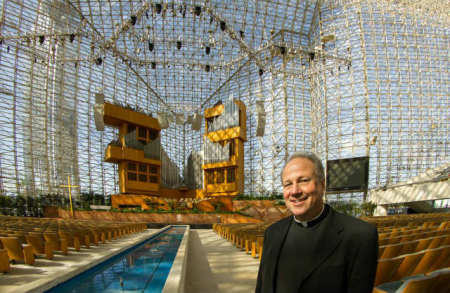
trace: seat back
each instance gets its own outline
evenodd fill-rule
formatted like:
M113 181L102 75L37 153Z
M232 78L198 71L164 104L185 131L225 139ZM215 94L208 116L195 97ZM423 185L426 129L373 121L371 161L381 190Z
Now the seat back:
M4 248L7 250L9 258L12 260L24 260L24 256L21 244L20 243L18 238L14 237L1 237L0 240L2 243Z
M450 270L429 275L424 277L412 279L406 282L402 286L398 291L405 293L424 293L428 292L437 293L446 293L450 292Z

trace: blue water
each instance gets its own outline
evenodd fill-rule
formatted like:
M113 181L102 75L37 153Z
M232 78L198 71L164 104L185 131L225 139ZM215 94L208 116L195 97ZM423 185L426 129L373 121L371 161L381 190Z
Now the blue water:
M185 226L172 226L172 227L142 243L102 263L47 291L52 293L79 292L111 292L133 292L158 293L162 291L185 230Z

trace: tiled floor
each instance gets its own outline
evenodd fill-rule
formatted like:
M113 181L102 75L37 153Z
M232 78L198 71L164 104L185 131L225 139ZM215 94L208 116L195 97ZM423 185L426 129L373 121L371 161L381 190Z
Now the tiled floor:
M186 279L186 293L247 293L254 292L259 264L258 259L253 258L249 255L233 246L230 243L219 236L213 230L190 230L190 237L187 272Z

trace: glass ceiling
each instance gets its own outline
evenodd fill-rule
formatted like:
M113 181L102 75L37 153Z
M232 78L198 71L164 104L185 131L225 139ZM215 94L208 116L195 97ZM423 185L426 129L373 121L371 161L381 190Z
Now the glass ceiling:
M323 160L364 156L370 156L369 188L394 184L448 161L449 145L449 19L450 3L438 0L422 1L361 1L353 0L331 1L294 0L278 1L249 0L217 1L131 1L1 0L0 5L1 16L0 31L0 152L1 190L7 194L64 193L60 187L70 174L82 192L118 193L117 166L103 162L105 147L118 136L115 130L96 131L93 119L93 108L96 93L103 92L107 101L141 110L156 117L159 112L182 115L186 121L188 116L232 97L242 100L247 106L249 140L245 144L245 193L263 196L280 191L279 173L287 156L295 150L315 151ZM185 121L162 131L162 144L167 160L163 169L166 185L176 186L186 182L183 168L191 152L201 150L203 131L195 131ZM266 114L265 136L256 136L256 101L263 101ZM360 194L340 195L361 198Z

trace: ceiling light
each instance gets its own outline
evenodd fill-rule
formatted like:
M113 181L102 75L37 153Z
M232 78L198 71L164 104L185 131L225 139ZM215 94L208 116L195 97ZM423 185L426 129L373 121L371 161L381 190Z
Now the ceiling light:
M161 13L162 9L162 5L159 3L158 2L155 6L156 11L159 15Z
M201 7L199 6L195 6L194 12L196 16L200 16L201 12Z
M220 21L220 27L222 31L225 31L226 27L226 22L224 21Z
M133 26L135 25L137 21L137 17L134 15L132 15L130 21Z

